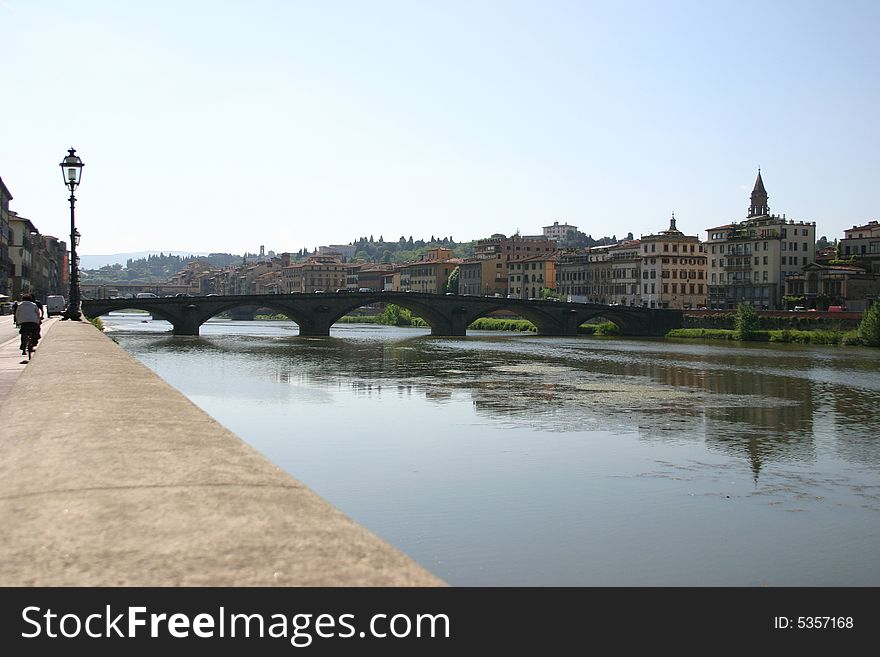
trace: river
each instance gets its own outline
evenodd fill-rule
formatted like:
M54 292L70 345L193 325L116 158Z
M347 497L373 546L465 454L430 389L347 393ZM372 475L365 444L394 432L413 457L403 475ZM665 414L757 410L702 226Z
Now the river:
M201 337L172 337L169 324L137 314L112 314L103 318L109 336L201 408L331 503L454 586L880 586L880 349L584 337L552 338L513 333L473 332L466 338L432 338L425 329L338 324L327 338L299 338L294 323L271 321L234 322L215 319L203 325Z

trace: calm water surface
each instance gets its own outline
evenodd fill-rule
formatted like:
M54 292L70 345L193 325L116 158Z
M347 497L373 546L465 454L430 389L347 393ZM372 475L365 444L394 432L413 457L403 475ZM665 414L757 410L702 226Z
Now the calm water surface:
M115 313L104 318L110 336L204 410L337 507L453 585L630 586L880 586L880 349L719 344L636 339L558 338L476 331L465 338L431 338L425 330L342 324L327 338L299 338L295 323L208 321L199 338L171 337L168 323Z

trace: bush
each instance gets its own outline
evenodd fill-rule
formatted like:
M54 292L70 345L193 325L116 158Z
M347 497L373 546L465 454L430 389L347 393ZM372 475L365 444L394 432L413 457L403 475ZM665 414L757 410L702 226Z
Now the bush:
M596 325L593 332L594 335L601 336L620 335L620 328L612 322L608 321Z
M88 321L92 324L99 330L103 332L104 330L104 326L102 321L100 317L88 318Z
M501 330L527 332L528 331L534 332L538 329L532 323L527 320L519 320L492 318L483 317L478 319L468 326L469 329L478 330Z
M668 332L665 337L669 338L706 339L713 339L730 340L734 339L734 332L728 329L684 328L682 329L673 329Z
M857 330L859 338L864 345L877 347L880 346L880 301L875 301L864 314Z
M755 332L758 330L760 323L757 313L753 306L746 304L739 304L734 319L734 328L735 338L742 341L755 339Z

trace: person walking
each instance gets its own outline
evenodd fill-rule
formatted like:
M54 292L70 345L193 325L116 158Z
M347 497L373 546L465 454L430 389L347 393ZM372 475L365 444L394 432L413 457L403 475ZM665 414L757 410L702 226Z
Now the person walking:
M27 339L29 334L33 335L33 345L35 348L40 336L40 325L42 317L41 311L35 302L33 295L28 294L23 296L21 301L17 305L15 312L14 321L19 327L21 338L20 344L23 355L27 355Z

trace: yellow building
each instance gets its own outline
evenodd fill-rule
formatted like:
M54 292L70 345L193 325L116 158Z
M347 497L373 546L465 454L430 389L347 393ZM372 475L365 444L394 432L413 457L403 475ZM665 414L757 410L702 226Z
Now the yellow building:
M284 293L312 293L318 290L328 292L346 288L346 278L349 267L338 257L312 256L305 262L284 267L282 271L282 289Z
M507 295L514 298L542 298L542 288L556 289L556 254L549 253L507 262Z

